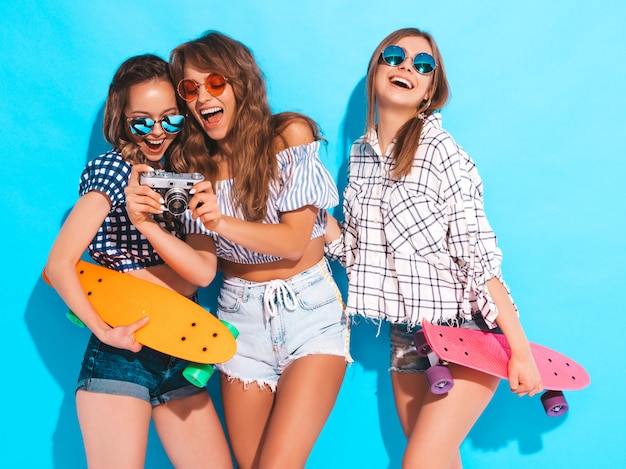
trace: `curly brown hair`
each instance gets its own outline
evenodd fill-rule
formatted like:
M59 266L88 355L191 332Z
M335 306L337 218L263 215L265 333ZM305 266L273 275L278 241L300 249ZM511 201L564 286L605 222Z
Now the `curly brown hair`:
M410 172L419 143L424 121L418 117L422 113L428 116L441 109L447 102L449 95L449 86L442 57L434 38L428 33L416 28L403 28L393 32L383 39L374 51L370 59L366 81L368 106L367 111L366 130L370 131L375 128L376 122L374 79L377 70L381 63L381 53L388 46L396 43L404 37L421 37L427 40L431 47L436 64L430 95L428 100L422 102L416 111L414 117L407 121L398 131L396 135L396 143L393 150L393 156L395 163L392 172L393 177L401 177L406 175Z
M280 134L292 119L300 118L309 124L316 140L321 140L319 128L313 120L301 114L288 112L272 115L268 101L264 76L258 66L250 49L242 43L216 31L208 31L198 38L176 47L170 54L170 69L173 80L177 83L184 78L184 68L188 65L203 71L225 75L232 87L236 102L236 111L232 127L226 136L227 146L218 147L218 142L208 137L198 122L190 118L189 132L184 139L184 154L171 159L172 168L179 172L197 171L203 173L208 180L215 181L217 177L217 165L211 157L219 152L230 159L233 182L233 193L234 201L246 219L254 221L262 220L266 216L270 184L277 178L276 149L289 146ZM229 155L224 155L225 147L229 147ZM185 102L179 99L179 106Z
M135 85L151 81L166 80L172 83L169 73L168 63L162 58L152 54L145 54L128 58L119 66L111 82L105 106L103 124L103 133L107 142L121 151L122 155L125 159L134 163L147 163L148 161L137 144L128 137L128 125L125 115L125 109L128 103L130 88ZM181 136L173 141L166 153L171 156L181 152Z

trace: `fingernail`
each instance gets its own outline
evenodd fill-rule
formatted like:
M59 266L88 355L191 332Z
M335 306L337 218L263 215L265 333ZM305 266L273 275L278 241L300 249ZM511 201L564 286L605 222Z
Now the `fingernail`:
M190 194L195 194L196 192L195 188L191 188L189 191Z

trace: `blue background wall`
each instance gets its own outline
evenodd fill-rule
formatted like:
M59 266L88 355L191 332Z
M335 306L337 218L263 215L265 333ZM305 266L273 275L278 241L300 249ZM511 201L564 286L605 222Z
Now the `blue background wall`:
M417 26L434 33L444 54L453 97L443 112L444 124L475 159L485 183L487 210L504 252L504 272L519 307L529 337L574 357L589 369L593 381L589 388L568 394L570 413L563 419L545 417L538 398L518 399L503 385L461 448L466 468L501 467L623 467L626 462L623 358L626 273L625 161L626 5L615 0L585 2L528 0L523 2L439 1L244 1L128 2L105 0L55 2L24 0L0 5L0 131L4 169L0 194L4 240L2 301L4 320L0 351L3 358L0 466L74 469L84 467L84 456L74 407L73 388L87 333L64 320L65 307L55 292L42 282L40 274L49 249L66 214L76 200L78 175L86 161L107 148L101 136L101 116L109 82L116 67L131 54L153 52L167 57L171 48L211 28L220 30L250 45L267 76L271 101L275 110L299 110L318 120L329 142L324 160L343 188L348 144L360 134L363 125L365 68L372 49L387 34L398 27ZM310 458L307 468L398 468L405 443L394 411L389 380L386 327L377 339L375 326L363 323L353 328L354 365L349 369L336 406ZM170 467L154 434L149 447L148 468ZM208 308L214 304L214 290L208 289L201 297ZM336 269L336 277L346 292L342 270ZM219 403L215 379L208 388Z

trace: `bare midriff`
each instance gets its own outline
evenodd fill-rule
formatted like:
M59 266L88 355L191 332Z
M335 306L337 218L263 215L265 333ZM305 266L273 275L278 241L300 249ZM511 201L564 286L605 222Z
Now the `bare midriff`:
M324 237L319 237L309 242L302 257L297 260L291 260L283 259L273 262L258 264L247 264L237 263L221 259L219 261L219 268L225 276L240 278L252 282L265 282L277 279L285 280L298 274L303 271L312 267L319 263L323 259L324 241Z
M184 296L190 296L197 290L197 286L187 281L165 264L153 266L142 269L133 270L126 273L130 275L173 290Z

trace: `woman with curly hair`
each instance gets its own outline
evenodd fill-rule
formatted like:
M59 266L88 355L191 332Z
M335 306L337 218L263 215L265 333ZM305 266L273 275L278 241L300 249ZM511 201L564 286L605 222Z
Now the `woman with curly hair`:
M179 96L186 103L191 119L191 130L180 157L171 159L173 168L180 172L196 171L205 174L206 181L197 185L197 193L190 202L193 218L188 220L188 232L208 233L215 240L223 282L218 300L218 317L234 325L240 331L236 356L219 367L226 425L236 460L240 468L302 468L335 403L349 359L348 326L341 297L323 253L327 209L338 203L337 187L318 156L321 140L317 124L306 116L295 113L272 114L267 99L264 78L251 52L245 45L214 30L175 48L170 57L170 68Z

